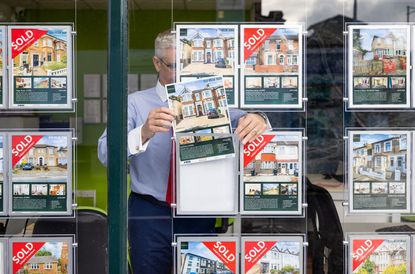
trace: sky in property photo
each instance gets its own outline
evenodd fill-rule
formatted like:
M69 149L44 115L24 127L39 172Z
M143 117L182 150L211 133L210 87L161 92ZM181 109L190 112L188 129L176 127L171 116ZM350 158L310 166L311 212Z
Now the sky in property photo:
M359 135L357 134L353 136L354 140L357 136L361 137L359 141L353 141L353 148L362 147L366 144L370 144L383 140L385 140L396 137L398 137L401 135L393 134L361 134Z
M181 36L181 38L185 38L189 40L192 40L194 36L198 33L203 37L205 38L210 37L227 37L227 38L236 36L235 35L235 29L231 28L219 28L221 29L215 28L188 28L187 31L187 35L185 36Z
M343 15L353 18L353 0L302 0L290 1L288 6L286 0L262 0L262 15L267 15L271 11L282 10L284 14L284 18L289 22L302 22L307 23L307 28L311 25L337 15ZM410 0L357 0L357 19L362 21L371 22L406 22L406 9L407 5L415 7L415 3ZM411 14L412 21L415 20L415 14Z
M399 38L403 38L402 42L403 40L406 44L407 38L407 31L405 28L393 29L362 29L364 28L360 29L361 41L361 45L362 49L369 51L373 50L372 49L372 45L373 37L375 36L379 37L384 38L391 33L396 37ZM358 30L354 30L355 32Z
M180 251L184 254L190 253L209 259L213 260L218 261L218 258L202 243L204 242L195 241L192 241L188 242L188 249L183 249Z

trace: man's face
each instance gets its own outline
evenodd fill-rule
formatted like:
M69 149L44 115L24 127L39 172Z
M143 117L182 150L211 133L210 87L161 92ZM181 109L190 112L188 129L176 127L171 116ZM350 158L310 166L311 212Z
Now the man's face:
M153 58L153 63L157 72L158 72L159 76L159 80L162 85L165 85L170 84L175 82L175 76L176 72L175 67L175 50L174 48L171 48L164 50L163 58L155 56Z

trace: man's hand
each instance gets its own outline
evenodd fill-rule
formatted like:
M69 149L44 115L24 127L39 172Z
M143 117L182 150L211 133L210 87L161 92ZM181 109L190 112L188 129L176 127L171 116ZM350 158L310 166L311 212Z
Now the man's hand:
M141 130L142 143L144 144L158 132L168 132L172 126L172 122L175 118L174 112L168 108L164 107L154 109L149 113L148 117Z
M238 122L238 126L235 131L235 132L239 137L243 144L245 144L249 141L253 141L258 137L267 129L267 125L266 122L262 116L258 114L252 113L248 113L248 114L240 118Z

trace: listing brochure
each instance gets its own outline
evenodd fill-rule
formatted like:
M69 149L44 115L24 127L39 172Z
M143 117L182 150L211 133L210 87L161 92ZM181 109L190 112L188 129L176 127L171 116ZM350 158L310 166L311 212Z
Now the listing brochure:
M72 27L67 25L55 26L50 25L42 26L21 25L8 27L8 58L11 69L9 75L9 83L10 97L9 108L14 109L72 109Z
M352 108L386 109L391 108L410 108L410 83L409 79L410 71L410 25L353 25L348 27L349 33L348 67L349 107Z
M6 52L5 48L6 42L6 27L4 26L0 26L0 108L4 108L5 106L5 99L6 89L6 85L5 83L7 79L6 74L7 69L6 62Z
M56 238L52 237L42 238L11 238L9 243L10 255L10 263L11 265L9 274L24 274L28 273L45 274L53 273L68 274L74 274L73 259L73 249L72 247L73 239L69 237Z
M286 236L276 237L242 237L242 273L247 274L256 274L291 273L302 274L304 269L303 248L303 238L300 236L294 236L290 237Z
M176 118L173 123L173 129L179 140L179 155L181 164L185 164L225 158L234 157L234 148L232 136L226 134L231 134L231 126L229 113L226 96L223 84L223 78L215 76L191 81L172 84L166 86L169 107L174 111ZM189 133L192 135L187 135L182 133ZM214 133L221 134L213 136Z
M238 237L178 237L177 241L178 245L177 260L177 274L197 274L212 273L235 274L239 273L238 263L239 261L239 256Z
M368 273L396 273L409 274L411 273L410 246L410 236L404 235L385 235L367 234L365 235L352 235L349 237L350 241L349 256L349 273L357 274Z
M410 131L398 130L387 131L381 130L362 130L360 131L349 131L349 153L348 166L349 196L350 212L374 212L389 213L394 212L405 213L410 212L410 175L411 159L410 157L411 145Z
M303 53L302 38L302 25L273 25L241 25L241 33L240 64L242 65L241 72L241 106L248 108L265 108L273 109L278 108L282 109L302 107L302 57Z
M266 133L259 137L254 141L247 143L241 150L241 165L243 162L243 176L241 176L241 214L288 215L292 215L301 214L302 180L302 131L275 131Z
M9 156L11 168L9 201L10 215L70 215L72 212L71 208L72 190L72 133L68 131L64 132L21 132L11 133L9 140L10 147Z
M211 76L223 76L224 80L224 86L227 97L227 102L230 107L236 107L238 104L238 72L236 68L237 55L238 51L238 29L237 25L225 25L221 24L197 25L181 24L176 26L176 58L177 69L176 70L178 81L183 82Z

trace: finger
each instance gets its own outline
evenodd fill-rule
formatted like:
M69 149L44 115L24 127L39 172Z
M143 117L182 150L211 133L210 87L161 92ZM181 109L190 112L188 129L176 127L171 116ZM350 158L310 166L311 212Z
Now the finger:
M154 117L155 119L159 119L169 121L173 121L175 119L173 115L168 114L161 112L157 112L159 113L156 113Z
M244 116L240 118L238 122L238 126L235 131L235 135L236 134L240 135L239 134L249 123L249 119L246 119L247 116Z
M244 138L242 142L244 144L245 144L250 141L253 141L258 137L257 132L259 132L255 130L251 130Z
M160 112L172 115L174 116L175 114L175 112L169 108L165 107L160 107L158 110L158 112Z
M162 119L157 119L153 120L153 121L152 125L160 127L169 128L173 125L172 124L171 121L167 121Z
M251 121L238 133L240 134L238 134L241 140L245 138L245 136L249 134L255 127L255 123L252 121Z

